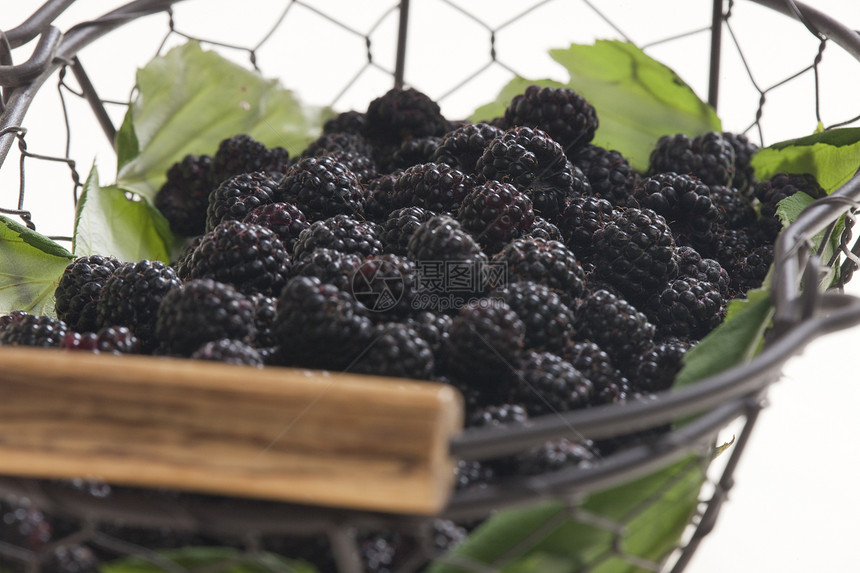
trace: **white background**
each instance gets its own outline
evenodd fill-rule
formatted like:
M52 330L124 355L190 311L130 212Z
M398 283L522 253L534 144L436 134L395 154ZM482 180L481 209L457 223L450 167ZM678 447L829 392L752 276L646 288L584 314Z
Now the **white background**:
M860 395L853 351L860 339L860 327L817 339L785 368L785 377L769 390L769 407L764 411L736 475L736 484L713 533L704 540L687 570L691 573L849 571L857 568L860 465L854 442L860 428L857 413ZM475 75L489 60L488 32L439 1L413 0L406 80L440 102L447 117L465 117L479 104L491 99L512 74L497 63ZM305 102L328 105L366 61L365 41L297 4L289 16L296 25L286 36L266 43L259 53L259 65L267 77L278 77ZM618 36L581 2L552 2L524 18L520 25L503 27L497 34L498 58L522 75L566 80L566 74L546 56L546 48ZM743 0L735 4L732 24L759 85L765 88L812 63L818 44L798 23ZM151 58L167 28L165 16L152 16L109 35L81 53L81 60L103 98L127 101L136 69ZM259 1L189 0L176 6L176 21L183 30L209 38L253 47L280 12L280 3ZM711 8L708 0L593 1L639 46L676 33L709 25ZM71 181L65 164L27 163L27 204L44 233L59 235L71 234ZM816 126L811 74L770 93L762 122L766 144L811 133ZM860 65L832 44L827 47L821 70L822 118L826 126L860 114ZM719 111L725 130L742 131L751 123L759 99L726 35ZM65 138L53 77L25 121L29 151L64 156ZM72 119L72 154L83 177L97 159L104 184L111 181L114 157L99 130L83 120L87 106L72 96L67 101ZM672 67L705 99L707 92L707 33L646 50ZM341 0L313 3L363 34L393 2L376 0L353 3ZM370 66L335 103L336 110L360 109L391 85L385 73ZM473 1L460 3L496 27L535 2ZM393 36L398 19L394 10L372 34L374 61L387 71L394 68ZM814 6L856 29L860 27L860 4L852 0L815 0ZM81 0L57 21L61 29L104 12L120 3ZM0 205L8 206L17 190L17 155L13 152L0 174ZM7 29L20 24L37 2L6 2L0 15L0 27ZM440 97L473 74L474 78L451 97ZM15 52L16 64L26 58L32 44ZM246 64L247 54L237 50L226 55ZM118 125L124 110L114 105L109 109ZM853 283L848 290L860 296L860 284Z

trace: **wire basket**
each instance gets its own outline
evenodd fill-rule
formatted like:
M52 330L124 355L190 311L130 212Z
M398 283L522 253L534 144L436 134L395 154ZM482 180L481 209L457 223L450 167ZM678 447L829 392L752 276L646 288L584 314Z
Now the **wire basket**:
M0 469L6 526L28 534L29 546L0 541L0 571L88 571L98 559L133 558L157 571L226 570L244 565L267 571L291 570L299 565L270 559L271 554L312 559L321 571L397 570L466 571L501 571L537 547L532 567L552 564L545 548L583 539L585 562L565 565L563 570L682 571L713 526L770 384L779 378L782 366L815 337L860 323L860 301L839 292L856 267L858 250L851 233L860 186L857 175L806 209L776 242L770 294L773 312L765 345L753 359L690 385L659 392L651 400L601 406L533 419L528 426L506 429L469 429L452 436L446 453L456 460L477 461L515 454L553 439L606 440L672 425L670 429L603 457L597 463L452 493L436 511L410 513L293 503L209 489L204 492L129 485L84 475L72 480ZM516 28L554 17L545 5L598 22L600 33L630 40L599 2L544 2L491 19L454 2L406 2L369 9L364 22L341 21L322 5L293 1L280 4L262 19L272 24L237 42L239 23L219 18L213 35L186 31L197 23L191 2L136 0L96 18L88 17L63 32L53 25L75 2L48 1L20 26L5 32L0 71L4 107L0 122L0 157L7 179L17 183L15 196L4 194L0 210L31 229L58 228L44 234L59 242L68 241L70 221L52 220L57 183L42 184L38 177L70 177L69 210L75 206L83 186L78 157L90 157L93 144L110 153L129 99L99 93L96 75L125 73L86 63L109 53L126 26L152 26L153 55L173 43L194 39L256 69L289 77L304 77L299 59L277 60L279 35L314 22L329 34L339 33L356 48L331 55L332 71L314 86L291 85L308 101L342 110L359 109L393 85L414 86L463 115L477 103L466 94L473 82L501 85L520 71L535 75L529 64L555 42L581 41L576 30L537 48L517 36ZM815 9L794 1L755 0L771 19L792 23L795 35L813 39L813 63L763 89L757 81L735 33L738 12L753 3L698 2L702 27L637 42L647 51L690 40L707 49L707 99L712 106L728 98L719 87L729 61L739 62L737 73L749 75L753 100L744 129L766 140L770 106L782 86L803 76L815 78L810 101L815 121L823 124L820 101L824 101L820 70L825 46L835 46L860 60L860 36ZM464 71L446 77L441 89L418 73L434 55L420 21L428 9L447 10L452 27L460 24L487 38L476 57L463 55ZM522 532L504 537L505 548L478 543L464 554L436 542L447 523L474 524L491 517L522 524ZM42 88L54 77L60 101L43 136L32 128ZM647 538L648 521L681 508L671 543ZM226 554L199 554L183 562L162 550L191 545L236 550ZM813 237L834 234L841 219L845 222L834 253L824 261ZM605 498L624 495L637 490L639 497L615 512L605 511ZM732 425L739 431L727 453L713 461L725 429ZM6 363L7 377L24 376L34 357L25 355L22 365ZM830 289L809 288L834 268L840 273ZM88 131L105 131L107 143L80 136ZM395 565L386 564L386 550L398 546ZM17 50L36 41L31 53L22 61ZM839 117L827 129L858 121ZM478 527L469 539L490 535ZM502 49L518 41L519 51ZM66 138L57 152L59 132Z

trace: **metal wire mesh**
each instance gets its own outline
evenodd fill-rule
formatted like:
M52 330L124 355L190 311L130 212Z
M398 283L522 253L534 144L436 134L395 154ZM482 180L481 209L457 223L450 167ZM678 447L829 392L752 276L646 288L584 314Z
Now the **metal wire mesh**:
M780 240L773 288L777 313L769 345L755 361L683 391L663 393L653 402L604 407L546 418L502 439L491 431L469 431L451 445L452 455L468 461L503 456L575 432L575 439L601 439L648 430L696 414L696 421L602 459L598 464L457 493L441 515L428 519L118 487L86 479L73 483L8 478L0 480L4 536L0 538L0 569L35 571L91 570L98 560L132 555L168 571L196 570L170 561L154 549L192 545L234 547L251 560L265 550L318 560L319 570L361 571L369 552L379 554L398 546L388 570L413 571L435 559L467 571L499 571L506 558L488 564L453 556L433 539L450 520L467 526L500 509L553 499L564 503L556 517L506 555L514 555L540 543L570 519L592 528L607 540L592 567L617 559L640 571L681 571L714 523L768 387L778 377L782 364L814 337L860 321L858 306L852 298L800 290L820 269L806 239L845 213L849 214L838 252L825 266L842 265L841 281L847 281L857 266L859 252L851 234L860 188L856 177ZM103 145L111 146L128 99L121 94L104 95L95 76L106 73L98 58L108 52L109 30L155 19L151 57L180 41L195 39L270 76L280 77L306 101L339 109L360 109L392 85L417 87L459 117L475 108L474 86L480 83L479 98L487 99L513 75L553 74L541 67L547 48L604 34L632 41L654 56L670 54L673 45L704 47L710 67L699 66L699 84L713 106L728 99L719 86L731 60L755 96L745 124L736 131L756 134L762 144L768 143L768 113L784 85L813 78L809 108L800 110L828 128L857 123L860 117L828 117L822 67L835 42L860 60L857 37L839 25L794 2L762 1L763 5L798 19L803 29L792 35L810 42L810 58L777 80L764 80L745 51L736 2L697 3L702 25L657 36L620 22L621 10L610 3L545 1L526 6L452 2L379 2L357 19L344 20L326 3L292 1L263 7L267 24L248 36L236 33L239 24L216 18L216 31L207 31L192 2L138 0L100 17L80 22L62 34L51 25L73 2L47 2L23 25L5 32L0 57L0 83L4 89L0 136L0 159L6 176L13 171L16 193L3 192L0 212L18 217L28 227L44 231L37 209L47 201L30 178L43 175L46 163L61 169L72 209L81 191L80 166L92 156L73 144L79 137L91 153L93 131L104 131ZM643 559L624 544L629 526L676 483L669 479L623 516L596 515L587 509L588 495L647 476L674 463L682 476L692 468L710 468L700 503L678 547L659 560ZM49 134L35 145L28 109L48 81L56 81L56 115ZM439 31L418 24L429 11L447 11L445 38L464 34L485 40L466 56L457 44L439 43ZM712 465L711 458L721 430L734 422L740 431L729 453ZM539 44L533 31L539 21L573 22L556 36L548 32ZM421 72L460 60L461 70L438 76ZM297 44L318 58L284 57ZM18 64L19 48L38 38L36 48ZM68 239L67 220L52 237ZM90 108L94 120L82 125L83 108ZM324 75L305 67L321 65L331 66ZM302 85L301 77L322 77L313 85ZM271 571L290 570L283 563L266 565ZM53 183L47 190L52 201L58 190ZM382 549L372 549L379 539L385 539ZM420 49L430 43L439 50Z

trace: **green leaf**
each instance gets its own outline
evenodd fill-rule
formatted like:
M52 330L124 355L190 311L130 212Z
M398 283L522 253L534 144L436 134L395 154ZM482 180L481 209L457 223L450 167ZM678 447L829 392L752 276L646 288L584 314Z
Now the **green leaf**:
M749 361L759 351L765 330L769 323L773 312L769 288L748 290L746 298L734 299L728 306L727 315L722 324L715 329L686 353L683 360L684 364L675 381L675 387L681 387Z
M285 89L275 80L264 79L261 75L227 60L213 51L204 51L197 42L190 41L149 62L137 75L137 92L117 137L119 167L116 185L151 200L166 178L167 169L187 154L213 154L221 140L241 133L249 135L270 147L283 146L294 153L303 149L319 132L322 120L321 110L304 109L290 91Z
M14 310L24 310L32 314L55 315L53 295L59 279L66 267L73 259L71 253L59 244L13 220L0 216L0 259L3 263L0 273L0 314L7 314Z
M758 151L753 157L751 162L759 179L766 179L778 173L809 173L815 176L822 188L831 193L849 180L857 171L860 164L860 128L841 128L826 131L801 138L778 143Z
M124 558L101 566L100 573L163 573L170 566L193 570L217 571L219 573L317 573L316 569L303 562L289 560L271 553L244 553L236 549L227 547L187 547L185 548L158 552L154 559L148 560L138 557Z
M129 192L117 186L103 187L99 185L97 169L94 165L84 185L77 207L74 237L74 251L77 257L96 254L115 257L123 261L135 261L146 259L170 262L169 246L172 240L168 225L156 208L138 197L129 198Z
M641 570L614 552L616 541L623 553L654 562L660 562L676 546L679 538L697 507L699 491L705 478L705 460L695 457L689 457L664 469L616 488L592 494L578 510L572 510L562 502L546 502L519 509L505 510L490 518L449 555L442 557L429 568L427 573L460 573L483 568L469 568L470 562L477 562L506 573L574 572L585 568L603 573L627 573Z

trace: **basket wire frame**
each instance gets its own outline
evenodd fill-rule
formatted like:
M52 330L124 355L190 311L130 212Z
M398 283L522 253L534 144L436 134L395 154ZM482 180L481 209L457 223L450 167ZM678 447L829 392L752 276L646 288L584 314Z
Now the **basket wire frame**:
M711 531L732 484L732 478L762 407L768 386L779 378L783 364L816 337L860 323L860 301L834 290L823 294L802 284L814 284L825 269L841 263L840 285L848 281L860 262L860 250L851 231L860 197L860 177L856 177L808 210L778 239L773 276L774 321L765 349L753 361L686 388L661 392L654 401L599 407L541 418L525 428L500 433L488 430L468 430L450 444L455 458L477 460L512 454L545 441L575 434L578 439L600 439L645 430L695 415L695 420L654 440L608 456L592 468L576 468L476 490L457 492L439 518L463 521L482 518L497 510L543 499L567 499L569 516L616 533L615 555L644 570L665 571L668 563L653 563L625 553L622 541L624 524L587 514L578 503L590 493L630 481L692 454L701 462L708 461L719 431L739 419L743 424L719 475L709 480L712 491L701 507L684 542L668 565L673 573L683 571L701 540ZM39 514L79 520L64 536L25 549L0 541L0 558L26 564L26 570L36 572L59 548L86 543L119 554L136 555L169 571L181 570L150 549L122 541L99 527L116 520L144 528L168 528L176 532L230 539L250 553L260 550L267 535L322 535L327 538L338 572L360 572L355 531L396 529L418 540L404 571L439 555L427 542L428 518L331 509L112 487L93 480L74 483L0 477L0 492L35 509L31 525L38 534ZM52 23L74 0L48 0L18 27L0 34L0 85L3 89L0 122L0 166L16 143L20 154L17 204L0 207L0 213L16 216L31 229L37 228L25 204L25 161L53 161L69 165L75 200L82 184L68 147L72 129L65 115L66 151L64 157L34 153L27 148L25 113L40 87L56 73L61 99L70 94L86 99L111 145L117 132L105 105L115 103L101 99L77 55L81 49L121 26L142 17L160 13L168 14L168 31L158 51L172 34L247 53L251 66L259 70L255 54L285 20L295 5L314 10L347 32L364 39L368 61L335 97L334 105L368 67L389 73L394 87L408 86L405 78L410 1L405 0L387 9L370 31L396 12L398 20L395 68L389 71L374 61L370 32L360 32L302 1L288 2L281 16L252 48L181 33L173 14L173 0L136 0L61 33ZM860 61L860 36L810 6L790 0L754 0L760 4L798 20L820 43L813 63L775 84L762 88L756 81L732 28L734 1L713 0L710 26L660 40L666 42L690 35L710 32L708 103L717 108L721 56L726 47L726 31L759 96L757 115L746 131L756 130L763 140L761 121L769 94L782 85L810 72L815 77L815 115L821 121L818 74L826 45L834 42ZM832 226L844 214L847 220L837 255L826 262L810 250L810 237ZM490 38L489 60L474 75L493 65L517 73L496 53L496 32L511 22L494 27L484 23ZM15 66L12 51L38 37L36 46L27 62ZM626 35L591 2L582 1L626 39ZM465 571L486 571L486 565L457 561ZM466 18L481 20L458 5L444 0ZM66 82L66 70L71 70L78 87L77 91ZM443 94L442 99L467 85L468 78ZM853 123L859 118L848 118L827 128ZM546 3L542 1L517 16L514 20Z

